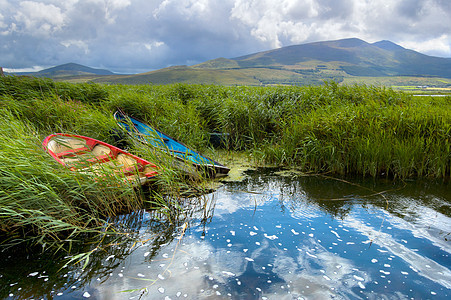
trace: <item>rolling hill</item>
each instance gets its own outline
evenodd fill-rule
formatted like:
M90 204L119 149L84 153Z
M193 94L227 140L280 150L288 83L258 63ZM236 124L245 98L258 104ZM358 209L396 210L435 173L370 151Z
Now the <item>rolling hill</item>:
M288 70L323 70L344 71L347 75L356 76L431 76L451 78L451 59L428 56L402 47L389 41L382 41L371 44L356 38L333 41L321 42L290 46L264 52L257 53L236 58L231 60L241 68L254 68L258 67L277 68Z
M67 77L81 76L104 75L114 75L114 73L110 71L102 69L97 69L89 67L74 63L65 64L53 67L36 72L18 73L16 75L30 75L38 77L47 77L55 79Z
M35 75L51 77L58 80L89 81L116 84L157 84L186 83L230 85L271 85L275 84L292 85L302 85L321 84L326 80L333 80L339 82L354 82L376 84L380 81L386 82L391 80L392 85L403 84L408 77L409 85L439 85L451 87L451 58L442 58L425 55L415 51L407 49L389 41L381 41L374 43L369 43L356 38L319 42L296 45L251 54L234 58L219 58L191 66L175 66L145 73L130 75L117 75L105 70L94 69L74 64L69 64L41 71Z

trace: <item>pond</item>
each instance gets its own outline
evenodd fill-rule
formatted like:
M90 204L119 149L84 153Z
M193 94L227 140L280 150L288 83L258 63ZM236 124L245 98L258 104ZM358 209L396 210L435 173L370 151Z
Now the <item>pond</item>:
M105 241L100 245L87 246L88 251L94 249L84 269L83 263L63 268L65 257L57 258L41 253L34 255L4 252L0 259L0 297L8 299L267 299L451 299L451 192L448 184L413 181L397 183L387 180L340 179L323 176L304 176L292 172L273 169L249 171L242 181L226 182L213 193L205 195L204 207L193 211L188 221L180 222L171 227L165 227L163 221L156 221L151 213L144 212L128 221L135 226L135 234L130 234L125 242Z

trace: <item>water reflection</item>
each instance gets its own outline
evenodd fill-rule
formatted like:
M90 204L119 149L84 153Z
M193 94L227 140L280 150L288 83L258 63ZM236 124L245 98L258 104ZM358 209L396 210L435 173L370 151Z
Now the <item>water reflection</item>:
M345 299L445 299L451 296L451 267L449 234L451 230L448 185L416 182L394 184L390 181L352 180L352 184L346 180L320 177L305 177L294 173L282 176L277 170L255 171L241 182L229 182L208 197L208 212L194 209L189 215L190 222L160 228L149 214L142 215L146 221L137 226L133 239L141 242L123 244L123 255L114 253L113 248L105 248L104 253L97 252L89 274L76 269L64 274L78 274L73 279L86 280L81 283L66 279L65 285L51 283L46 291L37 293L35 289L26 294L19 291L16 286L24 286L28 282L20 282L3 290L22 295L17 297L55 295L59 292L62 299L72 297L98 299L326 299L334 298ZM37 269L29 264L27 273ZM4 277L8 273L6 268L0 271ZM168 227L167 233L160 230Z
M124 261L136 257L135 252L140 253L145 246L148 250L144 256L148 261L158 252L160 248L172 243L177 236L187 225L193 214L201 216L200 223L209 218L213 208L204 202L208 199L194 198L184 199L184 204L173 208L183 210L183 214L179 212L175 218L173 213L169 216L155 211L140 211L110 220L110 225L105 227L105 232L113 230L123 233L118 235L106 234L95 236L87 236L84 245L74 243L70 256L63 251L55 253L50 252L44 248L14 248L3 251L0 257L0 299L24 299L41 298L50 299L54 297L67 298L90 298L95 294L90 286L99 285L108 282L115 272L121 268ZM118 272L118 276L123 277L122 272Z

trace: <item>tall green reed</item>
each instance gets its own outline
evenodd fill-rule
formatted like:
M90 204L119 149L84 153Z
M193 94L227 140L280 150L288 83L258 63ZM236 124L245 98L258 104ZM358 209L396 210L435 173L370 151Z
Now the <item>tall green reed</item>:
M1 234L7 236L3 243L12 244L24 242L55 244L74 239L81 234L99 232L106 222L107 218L122 211L125 205L135 208L140 201L131 190L117 185L97 183L86 175L69 171L58 164L45 153L41 147L41 137L34 126L29 123L18 119L10 111L1 109L0 121L4 125L0 127L0 187L0 211Z

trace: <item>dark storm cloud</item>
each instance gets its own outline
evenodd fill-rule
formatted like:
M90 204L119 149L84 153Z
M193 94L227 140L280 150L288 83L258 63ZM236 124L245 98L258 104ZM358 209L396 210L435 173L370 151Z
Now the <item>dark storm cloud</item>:
M116 72L137 73L179 64L190 65L219 57L230 58L283 46L316 41L355 37L371 42L386 39L424 53L450 57L451 1L444 0L239 0L67 0L0 0L0 66L12 69L18 69L36 66L48 67L69 62L81 63L89 66L107 68Z

